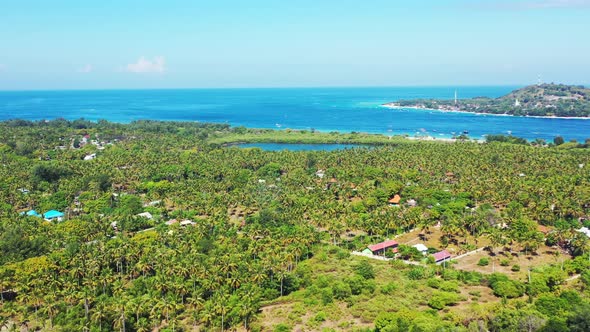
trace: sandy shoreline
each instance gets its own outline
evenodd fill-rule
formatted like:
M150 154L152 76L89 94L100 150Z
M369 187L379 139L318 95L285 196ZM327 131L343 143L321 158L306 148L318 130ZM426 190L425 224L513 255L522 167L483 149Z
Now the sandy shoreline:
M405 139L419 141L423 141L442 142L453 143L462 140L454 138L449 138L429 136L404 136ZM479 139L469 138L464 141L471 142L484 143L487 141L484 139Z
M416 106L399 106L387 104L382 104L381 107L392 109L407 109L427 111L432 111L454 113L459 113L479 115L500 116L516 117L529 118L554 119L575 120L590 120L590 117L570 117L548 116L531 116L525 115L525 116L505 114L499 114L487 113L475 112L456 110L438 109L418 107Z

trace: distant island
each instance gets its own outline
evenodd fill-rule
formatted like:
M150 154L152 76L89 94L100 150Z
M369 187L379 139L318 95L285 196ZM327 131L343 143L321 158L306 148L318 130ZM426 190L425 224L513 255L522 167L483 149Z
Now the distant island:
M580 85L551 84L532 85L516 90L508 94L497 98L479 97L468 99L454 99L448 100L430 99L401 100L381 105L390 108L405 108L428 109L447 111L454 111L503 115L551 117L578 118L590 118L590 89Z

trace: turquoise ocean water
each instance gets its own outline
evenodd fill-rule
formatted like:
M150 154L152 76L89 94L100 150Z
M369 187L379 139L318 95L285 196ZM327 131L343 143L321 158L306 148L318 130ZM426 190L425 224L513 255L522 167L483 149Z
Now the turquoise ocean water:
M417 87L363 88L302 88L268 89L189 89L167 90L102 90L80 91L0 91L0 120L16 118L35 120L56 118L97 120L102 119L124 123L141 119L191 121L226 123L235 126L281 129L314 129L322 131L359 132L389 134L429 135L436 137L447 137L467 131L470 137L480 138L487 134L509 134L530 139L540 138L551 139L557 135L580 141L590 137L590 120L550 119L485 115L404 109L388 109L379 106L383 103L401 99L420 98L453 98L456 88L460 99L480 96L497 97L505 94L518 87L506 86L502 87Z

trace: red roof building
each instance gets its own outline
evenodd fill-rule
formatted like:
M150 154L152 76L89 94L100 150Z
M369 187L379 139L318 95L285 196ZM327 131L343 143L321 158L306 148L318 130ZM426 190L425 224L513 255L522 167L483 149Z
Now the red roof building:
M385 250L390 248L394 249L397 248L398 244L395 240L389 240L381 243L376 244L368 246L369 250L371 250L374 254L385 251Z
M451 258L451 254L446 250L442 250L442 251L435 253L433 255L436 263L438 263Z

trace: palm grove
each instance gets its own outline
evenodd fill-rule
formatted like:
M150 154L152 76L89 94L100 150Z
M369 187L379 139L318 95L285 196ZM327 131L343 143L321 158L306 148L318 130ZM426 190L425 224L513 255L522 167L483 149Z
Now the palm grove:
M557 325L564 331L575 330L578 318L589 313L585 287L589 245L585 234L578 232L590 210L590 155L587 149L570 146L559 148L497 143L480 144L465 142L450 144L415 142L358 134L325 134L309 132L271 132L209 124L139 121L127 125L79 120L70 122L63 120L31 122L15 120L0 123L0 264L1 324L60 330L129 331L211 329L263 329L259 309L279 298L325 284L319 293L319 304L345 300L350 306L383 290L364 272L329 285L319 271L310 268L322 256L344 259L350 251L416 228L427 234L440 224L442 246L456 242L463 252L475 249L480 241L488 242L491 253L504 249L525 255L533 254L545 243L561 247L575 258L558 268L549 266L538 280L513 281L497 274L465 277L461 270L449 278L453 266L398 267L406 280L418 280L432 289L439 289L438 281L473 279L492 288L504 315L475 317L474 321L500 331L512 318L517 326L530 321L535 330ZM375 147L338 151L276 152L220 146L224 138L264 136L277 139L375 143ZM433 293L424 312L438 326L459 331L473 328L471 321L447 319L436 312L453 305L452 292ZM558 302L572 290L561 285L566 274L582 273L582 283L574 287L578 311L564 306L562 316L535 308L538 297ZM370 316L376 330L412 329L413 319L396 317L391 308ZM48 222L38 217L21 214L32 209L42 212L54 209L66 212L65 222ZM418 201L416 205L391 208L386 201L395 194ZM510 315L522 304L531 314L519 320ZM84 137L108 143L102 148L79 142ZM546 236L538 231L538 224L550 226L556 231ZM193 227L184 227L167 220L193 220ZM353 231L361 234L350 238L342 235ZM154 219L136 216L148 211ZM320 168L326 174L321 178L315 174ZM94 152L96 159L83 160ZM289 329L288 324L275 329Z

